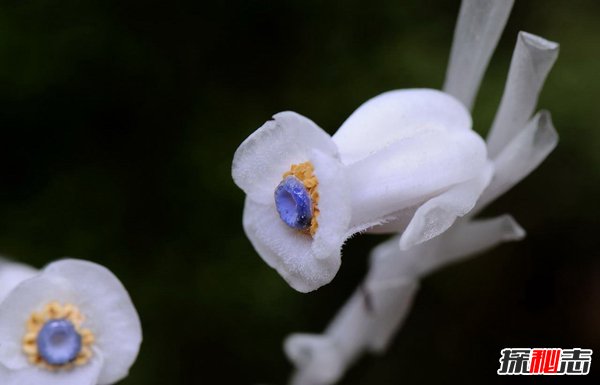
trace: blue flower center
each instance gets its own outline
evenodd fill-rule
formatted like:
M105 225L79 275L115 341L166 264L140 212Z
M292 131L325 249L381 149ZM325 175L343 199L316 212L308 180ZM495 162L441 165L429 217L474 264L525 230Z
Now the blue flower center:
M309 192L302 182L294 176L287 176L277 187L275 191L275 201L277 210L282 221L292 228L300 230L305 230L309 228L311 224L312 212L312 204Z
M37 341L38 353L49 365L63 365L75 360L82 347L82 338L70 321L65 319L54 319L46 322L38 334Z

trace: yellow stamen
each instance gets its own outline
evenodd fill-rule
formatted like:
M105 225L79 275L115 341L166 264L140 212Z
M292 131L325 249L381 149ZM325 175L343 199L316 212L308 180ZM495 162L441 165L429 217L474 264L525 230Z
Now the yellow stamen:
M305 186L311 198L312 206L312 212L311 225L308 231L312 237L314 236L318 228L318 221L317 219L320 213L318 206L319 197L318 190L318 180L314 172L314 167L310 161L292 165L289 171L283 174L283 178L289 176L293 176L299 179Z
M84 365L89 362L93 354L91 347L95 341L95 337L92 331L81 327L85 318L76 306L67 303L63 305L55 301L46 304L41 312L33 312L26 322L26 333L23 338L22 343L22 348L30 363L50 371L65 370L69 370L74 367ZM39 333L46 322L57 319L64 319L70 321L81 338L82 346L81 350L74 361L63 365L49 365L39 354L37 344L37 340Z

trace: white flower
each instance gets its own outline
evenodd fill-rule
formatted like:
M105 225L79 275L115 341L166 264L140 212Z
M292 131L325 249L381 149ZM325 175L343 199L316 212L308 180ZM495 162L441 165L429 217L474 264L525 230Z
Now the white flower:
M43 270L15 286L0 304L0 385L96 385L113 384L126 376L138 353L142 338L140 320L126 290L117 278L106 268L91 262L68 259L49 264Z
M558 137L547 111L540 112L532 117L542 85L558 54L558 45L534 35L520 31L512 60L504 94L486 143L495 170L492 180L479 198L475 207L441 236L408 249L397 247L407 233L396 236L377 247L372 251L370 269L364 281L338 313L322 335L294 334L287 338L285 344L286 353L297 369L291 381L293 385L320 385L331 384L339 380L349 366L365 351L379 353L385 350L394 334L400 327L409 310L421 277L447 264L470 257L502 242L522 239L526 232L508 215L482 220L473 219L485 206L519 182L537 167L557 145ZM454 40L445 88L468 106L472 104L483 73L504 26L512 5L512 0L463 0ZM403 231L403 227L391 222L378 229ZM425 204L436 210L437 203L435 198Z
M365 351L376 353L383 352L407 315L419 285L419 278L446 263L466 258L503 242L517 240L524 236L524 232L510 216L502 216L494 219L471 221L461 220L440 236L407 250L399 250L398 239L394 238L375 248L371 254L371 264L369 272L364 281L349 299L323 333L319 335L300 333L293 334L285 340L285 353L298 369L290 383L296 385L323 385L337 382L349 366L355 362Z
M244 228L257 253L295 289L304 292L314 290L332 280L341 264L341 245L353 234L383 223L391 223L406 230L401 245L406 248L431 238L445 231L457 217L466 214L473 206L490 179L492 170L488 161L484 142L471 128L471 118L465 107L453 97L439 91L426 89L389 91L368 101L355 111L332 137L307 118L293 112L278 113L243 142L235 153L232 170L234 182L247 194L243 219ZM436 211L430 207L431 200L438 202Z

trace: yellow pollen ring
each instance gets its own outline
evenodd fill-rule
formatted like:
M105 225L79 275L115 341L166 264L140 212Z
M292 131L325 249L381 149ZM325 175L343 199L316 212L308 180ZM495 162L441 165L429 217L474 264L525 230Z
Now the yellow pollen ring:
M314 236L318 228L318 223L317 219L320 213L318 206L319 196L317 189L318 189L318 180L314 172L314 167L310 161L292 165L289 171L283 174L283 178L289 176L293 176L300 180L303 183L307 190L311 199L312 209L312 215L310 228L307 230L311 236Z
M91 347L95 341L95 337L91 330L80 327L86 319L76 306L69 304L62 305L55 301L46 305L41 312L33 312L30 316L26 323L26 333L23 339L22 344L23 351L26 355L30 363L51 371L61 370L69 370L76 366L82 366L89 362L93 354ZM82 346L80 352L74 360L64 365L52 365L47 363L41 356L38 351L37 340L39 333L47 321L63 319L70 321L81 338L81 342Z

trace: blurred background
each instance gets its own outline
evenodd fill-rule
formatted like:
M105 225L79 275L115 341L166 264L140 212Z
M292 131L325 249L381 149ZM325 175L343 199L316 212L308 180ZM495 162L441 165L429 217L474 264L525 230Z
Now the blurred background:
M331 133L365 100L389 89L442 86L459 1L412 0L323 2L310 0L202 2L198 1L6 0L0 4L0 254L40 267L64 255L88 259L109 267L126 285L142 318L145 340L138 360L124 384L283 384L292 368L282 353L282 340L293 331L320 332L365 275L368 251L386 237L365 235L353 238L345 247L342 269L331 284L308 296L294 291L257 256L240 226L244 195L233 183L229 172L235 148L275 112L290 109L306 115ZM483 216L510 212L529 233L523 242L507 244L467 262L451 266L425 279L407 322L384 357L364 357L345 377L342 384L436 384L459 380L466 384L497 383L532 383L532 377L506 378L495 375L502 347L579 347L600 349L600 26L600 3L594 1L518 0L475 103L475 129L485 135L498 105L518 30L525 30L561 43L561 53L540 98L539 107L550 109L561 138L559 147L537 171L488 209ZM572 383L599 383L600 350L596 350L589 377L561 378ZM535 378L535 383L559 380L555 378Z

